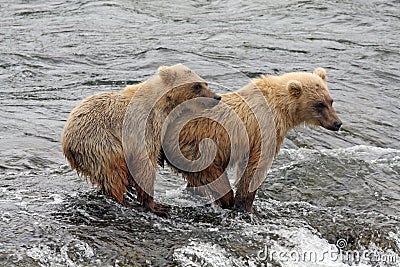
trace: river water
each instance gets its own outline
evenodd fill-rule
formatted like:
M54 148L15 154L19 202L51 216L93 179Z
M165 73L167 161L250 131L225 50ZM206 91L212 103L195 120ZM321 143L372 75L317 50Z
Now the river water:
M2 0L0 7L0 266L355 266L400 266L400 2L396 0L334 1L237 1L136 1L130 0L88 1L6 1ZM193 207L178 206L182 199L170 186L185 185L168 168L160 170L157 192L168 192L158 196L175 205L170 218L166 219L147 213L122 207L99 193L70 169L61 152L61 132L70 110L86 97L99 92L121 90L125 85L145 80L154 75L158 66L175 64L181 62L187 64L208 81L217 92L235 91L260 74L280 74L293 71L311 71L317 67L324 67L328 73L330 90L344 127L338 134L319 128L299 128L291 131L266 180L258 192L255 204L256 214L247 214L221 209L212 205ZM369 257L358 257L355 252L363 253Z

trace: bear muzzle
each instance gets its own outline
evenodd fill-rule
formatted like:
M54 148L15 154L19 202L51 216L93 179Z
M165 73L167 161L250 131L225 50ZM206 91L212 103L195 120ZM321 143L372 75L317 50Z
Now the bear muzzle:
M219 103L222 98L221 96L211 91L207 91L206 94L203 95L203 97L207 98L210 100L203 101L203 107L207 108L211 108L215 106Z
M342 122L343 121L339 120L335 122L334 125L335 131L337 131L341 128L342 124Z
M331 124L326 125L322 124L320 125L323 127L329 130L334 131L339 131L339 129L340 129L342 125L342 121L339 119L335 121Z

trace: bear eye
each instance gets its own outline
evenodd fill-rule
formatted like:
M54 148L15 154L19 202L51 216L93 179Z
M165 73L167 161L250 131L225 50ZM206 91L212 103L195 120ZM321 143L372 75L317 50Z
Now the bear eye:
M200 93L200 92L202 89L202 85L198 83L194 85L193 84L192 90L196 93Z
M320 102L316 104L315 107L317 109L321 110L325 108L326 108L326 107L325 103L321 102Z

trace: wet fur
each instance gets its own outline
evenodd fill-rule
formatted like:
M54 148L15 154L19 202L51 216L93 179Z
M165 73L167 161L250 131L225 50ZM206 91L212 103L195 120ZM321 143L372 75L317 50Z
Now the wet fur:
M217 154L212 164L204 170L199 172L185 172L178 169L166 158L162 149L159 137L159 130L151 137L153 141L148 143L147 148L150 153L150 158L153 169L148 166L135 165L138 169L148 180L144 179L148 188L152 189L155 176L154 167L157 163L163 166L164 162L172 166L175 172L182 173L183 177L188 181L188 185L195 188L212 182L222 174L222 179L210 189L215 192L228 191L221 199L215 199L216 203L224 207L235 207L251 212L256 190L248 191L258 167L262 170L268 168L260 162L261 148L261 138L258 122L251 110L243 99L251 100L252 90L261 90L268 104L271 109L276 131L272 135L276 140L276 150L272 153L276 156L287 133L291 129L305 122L309 124L325 126L338 119L334 110L330 105L323 116L313 108L316 102L332 102L326 85L327 76L323 69L319 68L313 73L290 73L280 76L262 76L243 88L235 92L222 95L222 101L238 114L244 125L248 134L250 149L248 162L241 162L241 155L231 155L231 143L225 130L221 125L207 118L200 118L189 122L179 136L180 148L184 156L189 159L195 159L199 157L199 142L205 138L211 138L217 145ZM72 168L88 178L108 195L114 198L120 203L124 203L123 196L132 187L137 187L128 169L126 162L141 162L134 158L125 159L124 153L121 142L121 134L124 116L131 99L144 83L126 87L123 91L116 93L105 93L96 95L84 100L79 106L72 111L65 127L63 135L63 151ZM227 178L224 173L231 158L246 170L239 180L235 197ZM228 113L220 104L211 110L225 121L225 127L237 127L230 124ZM164 116L155 116L151 120L151 126L160 129ZM246 141L239 138L234 141L239 144ZM138 192L138 197L143 204L143 197ZM212 196L214 192L202 192ZM162 101L159 108L166 107ZM262 100L258 105L266 105ZM145 156L141 153L138 157Z

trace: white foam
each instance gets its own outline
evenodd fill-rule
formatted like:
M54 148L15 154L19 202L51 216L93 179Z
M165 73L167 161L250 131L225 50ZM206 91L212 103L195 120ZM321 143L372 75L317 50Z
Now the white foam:
M273 263L285 267L345 267L354 266L365 267L372 266L368 259L363 258L360 262L353 260L348 260L347 256L343 256L335 245L327 243L328 241L320 237L312 230L306 228L286 227L281 225L280 227L274 226L268 229L262 225L249 225L244 230L243 234L246 235L258 236L261 232L279 235L278 240L265 240L265 247L261 247L257 255L247 255L245 258L232 255L219 245L208 242L192 241L184 247L176 249L173 254L173 259L183 266L190 266L194 267L201 266L261 266L261 265L268 266Z
M326 153L332 151L334 155L335 153L340 156L345 156L343 155L351 156L355 156L358 158L370 163L375 163L381 159L394 160L400 158L400 150L389 148L384 148L371 146L361 145L340 149L326 150L322 151Z
M173 254L174 260L182 264L182 266L189 266L193 267L202 266L216 266L227 267L234 266L233 262L224 248L216 244L209 243L203 242L199 242L191 241L187 246L180 248L176 249Z
M12 218L12 216L10 212L2 211L1 212L1 221L5 222L7 224L11 222Z
M49 197L49 199L53 199L53 201L45 204L50 205L55 204L53 205L61 204L64 200L64 199L61 195L57 194L51 194Z
M328 149L324 149L318 150L305 148L291 149L281 149L281 153L284 153L294 157L300 161L308 159L309 155L319 153L335 156L343 156L347 157L351 156L355 156L359 159L362 159L368 162L373 162L385 156L389 155L391 160L399 160L400 156L400 150L395 149L391 148L384 148L372 146L362 145L357 145L350 147L344 148Z
M41 245L39 246L35 246L31 248L26 251L26 255L38 261L43 264L58 263L62 263L63 261L54 255L54 252L49 246L45 245Z
M389 234L388 234L391 239L396 243L398 249L400 249L400 233L389 232ZM400 254L399 257L399 258L400 261L400 257ZM400 264L399 260L399 262L399 266Z
M61 247L59 251L46 245L36 245L26 250L26 255L39 262L45 266L67 266L72 267L77 266L81 266L80 264L74 263L75 262L69 258L69 253L73 253L77 257L80 262L83 262L90 258L94 257L94 252L92 248L85 242L78 240L72 240L66 244Z

